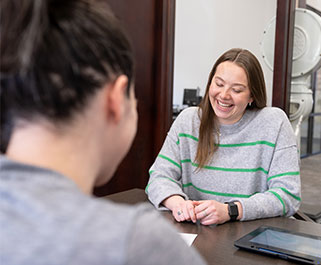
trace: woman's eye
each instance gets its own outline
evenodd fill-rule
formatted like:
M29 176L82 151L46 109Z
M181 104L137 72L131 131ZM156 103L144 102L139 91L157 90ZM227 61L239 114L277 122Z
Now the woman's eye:
M220 83L216 83L216 84L218 87L222 87L224 85Z
M240 91L242 90L234 89L233 88L233 92L238 93L242 92Z

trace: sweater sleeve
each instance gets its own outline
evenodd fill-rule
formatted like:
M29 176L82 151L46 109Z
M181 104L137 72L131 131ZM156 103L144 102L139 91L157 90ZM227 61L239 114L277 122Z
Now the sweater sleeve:
M240 201L243 207L243 216L242 220L250 220L260 218L264 218L276 216L293 216L299 208L301 200L301 185L300 180L299 157L294 134L290 123L285 114L281 125L277 139L275 148L270 165L267 177L267 190L263 192L254 194L254 195L247 199L241 199Z
M150 177L148 184L145 191L149 199L154 205L158 209L167 209L160 203L165 199L173 195L181 195L186 201L189 197L183 192L182 187L182 183L181 178L182 172L181 159L178 134L186 117L184 112L177 117L169 131L164 143L154 163L150 169L149 173Z

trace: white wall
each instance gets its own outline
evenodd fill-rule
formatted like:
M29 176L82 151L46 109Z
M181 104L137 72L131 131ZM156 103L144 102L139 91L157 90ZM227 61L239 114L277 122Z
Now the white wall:
M209 72L217 58L228 49L236 47L241 48L246 48L256 55L262 65L267 85L268 103L270 106L272 99L272 71L265 65L260 52L260 43L263 37L263 32L272 18L276 13L276 0L176 0L175 45L174 70L174 79L173 104L182 106L184 88L192 88L201 87L201 95L204 94Z
M309 5L318 10L321 11L321 1L319 0L307 0L306 3L308 5Z

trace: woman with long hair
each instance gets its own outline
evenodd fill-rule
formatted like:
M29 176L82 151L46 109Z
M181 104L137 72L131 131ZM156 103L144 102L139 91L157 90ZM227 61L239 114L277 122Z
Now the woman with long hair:
M249 50L233 48L227 51L217 60L210 73L204 97L199 107L190 107L181 112L173 124L161 150L150 170L150 180L145 190L151 202L159 209L169 208L177 221L194 221L198 220L205 225L223 223L230 220L248 220L282 215L291 216L298 210L300 203L300 183L299 162L296 141L291 125L285 113L280 109L266 106L266 91L263 71L256 57Z

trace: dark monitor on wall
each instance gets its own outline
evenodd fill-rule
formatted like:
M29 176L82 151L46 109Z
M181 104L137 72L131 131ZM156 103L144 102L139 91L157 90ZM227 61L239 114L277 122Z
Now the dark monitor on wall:
M186 88L185 90L184 88L183 105L193 106L197 106L200 103L201 97L199 97L197 89L192 89Z

